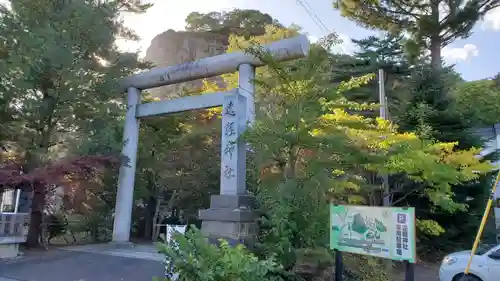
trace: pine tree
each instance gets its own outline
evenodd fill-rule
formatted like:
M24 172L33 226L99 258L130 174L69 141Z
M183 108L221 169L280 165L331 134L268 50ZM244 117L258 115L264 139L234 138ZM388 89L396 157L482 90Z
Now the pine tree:
M68 140L89 129L91 124L97 120L121 115L123 95L117 86L117 79L129 74L143 66L137 61L137 54L119 53L114 43L118 35L133 40L139 39L131 31L124 27L118 17L120 12L142 12L150 6L124 0L100 1L12 0L9 8L0 5L0 48L3 57L0 63L2 84L9 86L1 88L3 96L11 97L9 107L14 111L15 121L21 128L12 139L23 152L23 168L27 174L46 164L61 151ZM45 195L44 185L34 187L35 193L33 204L28 244L33 246L38 244L41 218Z
M395 0L382 1L334 0L334 7L340 10L343 16L353 20L365 27L383 30L393 33L407 33L410 37L407 46L411 54L420 53L427 49L430 53L432 70L439 69L442 67L441 49L450 44L458 38L468 38L475 24L483 18L486 13L500 5L500 1L496 0L462 1L445 1L441 0L421 1Z
M420 134L439 141L452 142L458 142L458 147L464 149L482 146L482 141L471 133L472 127L468 120L463 119L459 112L454 109L454 98L451 93L452 90L446 82L445 76L448 75L445 70L439 75L424 65L414 70L413 74L406 84L412 98L404 109L405 114L399 119L399 125L403 131L412 131L416 129Z
M352 40L360 49L351 56L345 55L337 55L332 62L332 81L338 83L350 78L370 74L378 75L378 70L382 69L384 73L385 88L389 109L391 116L398 116L403 104L407 102L409 98L402 89L405 80L411 72L410 70L413 65L408 62L406 54L404 50L404 38L401 36L392 36L389 34L381 37L371 36L367 38L359 40ZM379 103L379 97L378 80L374 79L362 87L354 89L346 93L346 97L350 100L362 103ZM378 115L378 112L374 112L370 115Z
M358 40L352 39L352 42L356 44L359 47L360 51L354 53L354 56L363 60L370 61L382 67L387 64L390 67L403 66L407 66L407 55L405 52L403 43L405 39L402 35L398 35L394 36L388 33L388 34L379 37L375 36L370 36L364 39Z

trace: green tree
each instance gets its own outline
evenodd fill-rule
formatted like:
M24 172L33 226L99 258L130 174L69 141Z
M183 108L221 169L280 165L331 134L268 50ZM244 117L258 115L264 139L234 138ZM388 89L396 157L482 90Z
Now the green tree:
M459 141L461 148L480 147L482 140L471 134L474 124L478 124L477 119L464 107L470 107L471 100L478 100L469 96L458 102L460 106L456 107L457 94L451 96L451 91L457 87L461 90L466 84L452 68L444 68L437 77L430 77L425 61L410 64L404 51L404 41L402 37L373 37L355 41L361 49L355 56L337 56L332 73L337 82L350 77L374 73L381 67L386 71L385 88L391 121L400 125L399 130L406 132L416 131L422 133L427 132L426 137L441 141ZM391 199L397 204L408 204L417 207L418 227L421 237L419 249L435 253L438 250L454 250L467 241L480 219L476 214L481 213L490 183L490 175L485 175L476 181L455 187L455 201L468 205L467 212L460 210L451 211L435 207L428 199L421 196L420 191L426 189L426 184L422 183L409 185L405 176L395 174L389 178ZM362 87L353 89L344 94L349 100L361 103L378 103L378 83L371 81ZM373 175L371 183L375 186L381 184L380 179ZM367 116L376 116L379 112L370 112Z
M478 148L483 146L485 140L473 133L477 128L478 122L473 112L464 110L465 104L474 103L478 98L466 100L459 97L455 88L463 89L464 82L457 83L456 73L451 69L445 68L438 72L425 66L418 66L406 82L405 90L409 90L411 98L403 110L404 114L398 116L398 122L402 131L416 131L419 135L438 141L457 142L457 148L463 149ZM455 200L468 208L451 212L443 208L433 208L431 203L415 194L406 195L400 194L395 195L395 199L417 206L417 216L423 220L418 224L421 235L421 242L427 246L420 249L427 251L434 257L437 251L451 251L463 246L471 241L475 233L473 229L478 226L485 206L485 201L489 194L492 182L491 174L487 173L473 181L461 184L456 184L454 188ZM392 178L392 183L396 191L400 180L398 178ZM488 155L488 160L495 160L496 154ZM414 186L416 190L426 188L425 185ZM475 93L472 86L469 93Z
M498 73L492 77L492 79L495 83L497 87L500 87L500 73Z
M265 31L264 29L266 25L272 24L277 26L281 26L278 21L274 19L268 14L263 13L257 10L247 9L235 9L228 12L211 12L207 13L191 12L186 18L186 30L193 31L208 31L226 34L235 34L247 37L254 35L262 35Z
M117 36L122 36L134 40L138 37L123 26L118 16L120 12L142 12L151 5L133 4L128 1L69 1L37 0L33 1L19 0L10 2L11 9L0 5L0 48L2 52L1 69L5 71L2 75L2 81L9 87L4 87L4 96L11 97L9 107L15 108L15 117L21 128L13 139L24 151L25 171L28 172L44 164L50 159L57 158L59 152L63 151L67 140L77 136L94 120L120 114L122 94L117 87L116 79L129 74L143 66L137 61L137 54L119 53L114 43ZM33 205L28 244L37 246L45 194L43 186L35 186L36 191Z
M410 92L411 99L404 110L404 115L400 117L399 124L403 131L418 131L419 134L435 140L447 142L458 142L459 147L465 149L482 146L482 141L478 138L469 132L473 128L469 121L461 117L460 113L453 109L455 100L451 92L455 86L449 83L453 70L448 67L437 73L428 66L423 65L415 69L405 85Z
M500 123L500 87L497 86L496 80L479 80L477 81L465 82L458 85L454 91L456 101L457 111L464 115L464 117L471 122L471 125L490 125Z
M399 112L407 102L409 98L402 89L404 86L404 82L411 72L410 69L413 65L409 64L407 58L404 48L404 40L403 36L392 36L389 34L381 37L371 36L367 38L359 40L352 40L360 49L351 56L345 55L340 55L334 56L331 73L333 82L339 83L353 77L369 74L378 74L379 69L384 70L384 79L385 89L389 110L391 116L398 116ZM350 90L345 95L349 100L361 103L379 103L379 83L378 79L374 79L361 87ZM378 115L378 112L373 112L372 115Z
M364 117L358 113L377 108L374 104L360 104L348 100L345 95L351 91L367 84L373 79L373 75L367 75L339 83L332 87L330 72L333 55L325 51L329 46L313 46L307 58L290 63L278 64L257 49L250 48L270 64L258 70L257 113L257 122L247 133L246 138L255 150L256 172L259 179L255 190L261 207L266 215L262 222L261 245L259 249L266 255L276 255L287 270L297 266L298 250L322 248L327 242L328 200L338 203L368 204L380 187L369 184L368 174L383 172L404 177L407 182L402 186L406 192L414 192L430 201L433 206L452 211L463 210L467 205L454 200L454 186L459 183L477 179L478 175L473 171L487 171L492 167L474 157L477 150L455 151L456 144L429 141L411 133L398 133L398 128L386 121ZM292 35L294 31L277 29L270 27L267 34L246 40L240 37L231 37L229 50L253 47L251 42L266 43L272 38L277 39ZM223 77L228 87L235 86L235 77L231 74ZM412 187L419 184L425 188L413 191ZM407 205L403 200L398 205Z
M340 10L343 16L353 20L365 27L384 30L393 33L407 33L410 37L407 43L408 50L413 54L420 54L427 49L430 53L432 69L438 69L442 67L441 49L450 44L458 38L467 38L471 33L472 29L478 21L482 19L486 13L500 5L499 0L459 1L444 1L440 0L424 1L409 1L405 0L377 1L343 0L334 0L334 7Z
M392 35L388 33L388 34L379 37L375 36L370 36L364 39L358 40L352 39L352 42L356 44L360 49L360 51L354 53L354 56L361 59L375 63L381 66L387 65L390 66L405 66L408 64L407 55L404 49L404 36L400 35Z
M10 106L12 101L14 97L10 95L4 90L0 89L0 120L2 121L0 125L0 151L5 152L11 149L12 141L16 133L20 129L17 127L16 118L17 120L16 110ZM0 76L0 88L2 87L3 80ZM0 162L2 162L3 158L0 158Z

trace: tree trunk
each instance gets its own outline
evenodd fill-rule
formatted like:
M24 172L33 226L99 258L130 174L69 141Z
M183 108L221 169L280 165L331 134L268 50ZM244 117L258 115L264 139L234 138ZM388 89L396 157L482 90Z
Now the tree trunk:
M440 1L436 0L431 0L431 16L432 24L434 28L433 33L430 38L430 42L431 64L431 69L434 71L440 70L442 66L441 50L441 46L440 25L440 19L439 21L440 16L439 5Z
M41 91L44 93L43 97L44 107L46 110L42 112L38 126L38 138L35 138L34 145L30 151L26 155L27 164L25 168L28 173L33 171L40 166L44 164L45 157L48 152L54 126L53 114L57 103L56 99L49 95L47 89ZM46 201L47 190L45 185L34 180L33 185L33 195L31 215L26 245L29 247L36 247L40 245L39 239L42 233L43 213Z
M150 196L150 198L145 209L146 212L145 217L145 221L144 238L150 239L152 237L153 221L154 216L156 208L156 199L154 196Z
M40 244L39 238L41 237L41 227L40 227L42 223L42 212L31 212L30 219L30 225L25 245L29 248L35 248L39 246ZM32 227L32 226L36 226L35 225L39 227Z
M431 64L432 70L440 70L442 66L441 49L441 41L439 35L431 37L430 47L431 59Z
M34 186L32 205L28 234L27 237L26 246L32 248L37 247L41 244L39 238L40 238L42 233L43 211L45 204L45 195L44 188L39 186ZM33 184L36 185L37 183Z

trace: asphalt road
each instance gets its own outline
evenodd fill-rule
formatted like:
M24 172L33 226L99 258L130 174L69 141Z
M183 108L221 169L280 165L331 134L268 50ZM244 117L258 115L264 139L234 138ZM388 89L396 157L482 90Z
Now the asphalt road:
M128 258L97 253L60 250L48 250L50 251L30 252L25 256L15 260L5 261L0 261L0 281L152 281L152 277L159 277L163 276L163 266L161 262L157 261L134 258ZM425 264L419 263L415 269L415 281L438 281L437 266L430 264ZM403 272L395 276L394 281L403 281L404 277Z
M5 262L0 261L0 281L77 281L151 281L153 277L158 276L159 277L163 276L163 266L161 262L141 259L120 257L101 254L58 250L51 250L50 252L39 256L30 256L13 261Z

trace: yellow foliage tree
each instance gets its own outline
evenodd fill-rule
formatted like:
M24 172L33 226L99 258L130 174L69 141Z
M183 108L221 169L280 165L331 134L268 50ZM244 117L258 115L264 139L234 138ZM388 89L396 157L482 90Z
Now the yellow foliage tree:
M395 174L404 174L408 179L409 185L414 186L409 192L426 194L433 203L451 212L467 207L454 202L452 187L460 183L477 179L479 174L491 171L492 166L476 157L478 150L474 149L463 151L455 150L457 143L442 143L425 140L412 133L399 133L395 125L382 119L365 118L360 112L377 108L375 104L361 104L348 101L343 94L348 91L366 84L374 78L373 74L353 78L334 87L328 80L327 72L330 54L321 46L313 46L308 57L291 63L277 64L265 54L259 53L257 46L297 35L300 29L296 28L285 29L274 26L268 26L264 35L252 37L248 40L240 36L230 36L228 53L242 50L252 52L268 62L270 66L258 68L256 75L257 90L255 94L258 110L267 113L258 115L256 124L246 137L256 149L257 154L267 155L259 158L261 170L274 166L271 170L283 176L271 178L282 181L290 179L285 168L279 170L276 163L284 163L295 177L293 180L318 177L318 173L324 174L324 169L319 172L311 171L310 167L317 167L313 163L319 161L328 172L328 193L338 202L360 203L364 204L369 203L368 197L381 187L367 186L367 172ZM206 81L204 89L208 93L237 87L238 73L223 75L225 88L221 88L217 84ZM220 113L220 108L209 111L211 115ZM271 106L273 114L268 114ZM295 163L288 163L292 158Z

